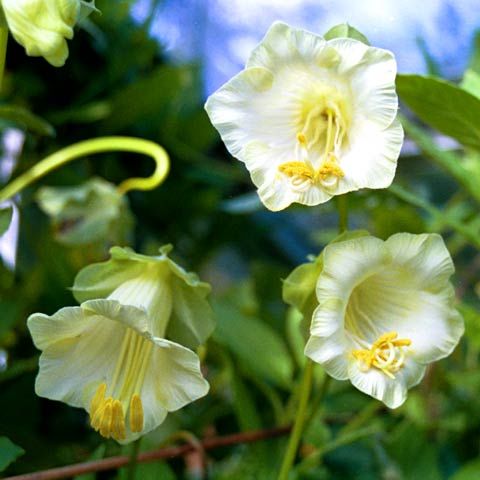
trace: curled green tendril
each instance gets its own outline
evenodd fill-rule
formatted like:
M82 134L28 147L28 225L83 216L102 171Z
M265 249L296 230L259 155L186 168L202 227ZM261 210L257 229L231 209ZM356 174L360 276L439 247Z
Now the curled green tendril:
M121 151L138 153L151 156L156 163L156 168L151 176L144 178L131 178L124 181L117 187L119 192L123 195L132 190L139 190L146 191L154 189L163 182L169 171L170 165L169 156L163 148L152 141L129 137L112 136L87 140L79 142L62 149L43 159L27 171L6 185L0 192L0 202L5 201L50 172L71 161L84 156L106 152Z

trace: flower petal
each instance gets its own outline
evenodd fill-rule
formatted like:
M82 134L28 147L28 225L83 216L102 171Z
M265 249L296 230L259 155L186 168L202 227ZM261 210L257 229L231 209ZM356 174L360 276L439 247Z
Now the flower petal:
M330 40L328 46L334 48L339 54L340 62L337 68L339 73L343 75L349 74L350 80L350 86L352 94L354 117L352 129L356 128L355 124L367 120L375 123L382 129L388 127L396 117L398 109L398 99L395 89L395 79L397 68L394 55L390 51L368 46L354 39L343 38Z
M151 332L150 325L151 321L146 311L137 307L129 305L124 305L117 300L101 299L96 300L90 300L82 303L81 308L83 310L86 317L91 316L97 316L121 323L126 327L130 327L142 335L147 332Z
M364 188L370 188L374 189L387 188L392 183L396 170L397 162L403 142L403 128L398 120L394 120L392 124L383 130L372 122L367 120L359 123L355 128L351 129L349 140L350 145L348 150L343 154L340 160L340 165L345 175L341 178L335 191L336 195Z
M267 69L274 73L286 65L297 62L311 63L321 65L322 61L330 58L325 53L326 40L323 37L307 31L293 28L282 22L274 22L260 43L252 52L246 64L246 68L257 67L262 67Z
M455 269L450 255L441 236L437 234L424 234L418 235L407 233L398 233L390 237L385 244L391 253L393 261L406 269L416 272L415 277L415 281L422 285L426 289L434 291L439 288L443 289L447 280L453 275Z
M193 349L204 343L214 330L215 326L215 322L212 310L205 297L210 291L210 287L200 282L194 287L186 284L183 279L172 277L171 282L171 288L173 296L173 313L167 329L167 337L176 342Z
M112 360L118 356L118 349L126 330L113 321L106 321L100 322L93 316L85 316L83 310L78 307L66 307L50 317L40 314L32 314L28 320L28 326L37 347L43 349L39 364L40 368L36 381L35 388L37 395L51 399L62 401L73 406L89 409L91 397L97 386L112 375L115 364Z
M151 361L152 363L146 374L141 394L145 405L150 404L149 408L154 409L155 405L159 404L169 411L175 411L207 394L209 389L209 383L203 378L200 368L200 362L198 356L191 350L173 342L153 336L152 340L158 348L154 349Z
M317 185L308 185L303 189L293 189L289 178L279 172L278 167L282 162L280 157L275 154L276 149L271 149L265 144L258 142L252 142L245 147L244 158L245 163L251 174L252 181L258 189L258 193L262 201L267 208L272 211L278 211L287 207L292 203L300 203L306 205L317 205L325 202L332 198L332 194L328 193Z
M383 241L377 238L369 236L365 236L354 239L331 244L326 247L324 251L324 266L317 284L317 296L321 308L323 301L329 301L333 298L347 301L353 288L365 278L371 275L384 267L389 258L388 251L385 249Z
M390 378L381 371L373 367L367 371L360 370L358 361L351 360L349 363L348 372L349 377L353 385L361 391L381 401L388 407L393 409L398 407L406 400L408 389L417 384L422 380L426 370L425 366L414 361L407 361L400 371L396 373L394 379Z
M322 365L325 370L329 375L338 380L346 380L348 377L348 363L346 358L343 332L337 332L330 337L321 338L311 335L305 347L305 355L314 361Z
M229 152L239 160L244 161L243 151L245 146L254 140L267 143L275 143L286 136L294 138L294 133L289 124L290 117L278 116L278 109L273 107L278 105L279 90L272 88L275 81L271 72L261 67L253 67L242 71L234 77L208 98L205 107L212 123L218 130Z

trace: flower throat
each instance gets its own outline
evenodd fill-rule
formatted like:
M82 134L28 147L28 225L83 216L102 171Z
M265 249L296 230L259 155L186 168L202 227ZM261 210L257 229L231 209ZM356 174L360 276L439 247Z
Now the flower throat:
M294 186L300 187L304 185L320 183L327 187L345 175L338 163L337 156L339 150L346 139L346 134L348 126L348 116L343 98L335 89L325 88L320 95L312 96L303 102L297 122L298 130L296 137L295 160L281 164L278 168L279 172L290 178ZM312 162L312 157L316 158L320 157L320 162ZM318 168L314 166L319 163Z

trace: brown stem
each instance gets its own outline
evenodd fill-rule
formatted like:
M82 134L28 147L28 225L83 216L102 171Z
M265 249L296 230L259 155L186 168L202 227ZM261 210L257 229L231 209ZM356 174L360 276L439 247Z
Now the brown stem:
M19 475L6 478L3 480L53 480L66 478L88 473L108 470L123 467L129 463L131 457L125 456L117 456L99 460L80 463L27 474ZM212 437L201 442L202 449L207 450L234 445L242 443L250 443L266 439L273 438L287 434L292 427L282 427L238 433L224 436ZM169 447L139 454L137 459L138 463L142 463L182 456L195 450L199 447L190 443L183 445Z

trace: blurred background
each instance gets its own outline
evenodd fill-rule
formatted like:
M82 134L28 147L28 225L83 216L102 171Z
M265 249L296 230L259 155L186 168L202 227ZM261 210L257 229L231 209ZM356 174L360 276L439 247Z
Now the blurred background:
M125 226L121 233L110 228L92 240L75 238L75 228L89 215L70 221L49 218L37 200L42 186L71 188L97 176L116 184L131 176L147 176L153 169L151 160L131 154L106 154L75 161L51 174L17 196L14 221L0 243L3 264L0 270L0 432L26 451L5 473L28 472L126 451L113 442L105 442L89 428L85 412L34 396L38 356L24 324L29 314L37 311L49 314L75 302L69 290L76 273L87 264L107 259L109 246L119 243L153 255L163 243L174 243L173 258L211 283L218 326L205 351L205 373L213 388L209 396L173 415L142 442L142 450L159 446L178 430L187 430L198 437L289 424L296 410L289 400L304 361L300 317L282 302L281 279L337 235L335 201L314 208L292 207L280 213L267 212L259 202L244 166L229 156L202 108L207 95L243 68L247 56L275 19L322 34L338 23L348 22L367 36L371 44L394 51L400 72L428 73L458 82L474 54L480 18L479 0L369 1L261 0L152 0L118 1L97 0L101 14L93 14L77 28L66 66L57 70L42 59L26 57L22 48L10 39L1 101L24 112L20 119L2 121L0 181L7 182L50 153L79 140L108 135L132 135L153 140L164 146L171 156L172 170L164 184L154 191L129 193L129 215L113 219ZM350 229L365 228L383 239L401 230L415 233L434 231L443 233L457 265L456 284L460 306L467 322L467 337L449 360L435 365L401 408L391 412L343 382L332 382L322 407L314 407L294 479L438 479L471 480L480 478L480 378L479 361L480 343L479 302L475 289L480 277L480 258L474 233L466 236L453 227L460 222L478 234L478 207L452 177L407 140L395 182L422 199L411 201L390 191L360 191L349 195ZM221 449L210 454L206 465L194 457L142 466L140 478L184 479L274 479L285 448L284 438L252 445ZM450 139L430 130L435 146L453 152L479 172L480 157ZM102 473L98 478L124 478L125 471ZM321 368L317 368L315 388L318 392L324 380Z

